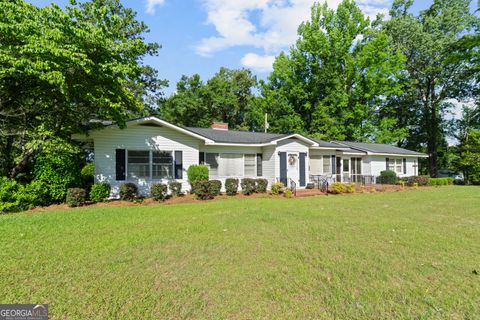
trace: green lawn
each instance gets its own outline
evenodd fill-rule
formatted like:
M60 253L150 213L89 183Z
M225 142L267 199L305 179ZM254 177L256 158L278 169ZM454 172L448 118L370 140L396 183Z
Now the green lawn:
M480 319L480 275L473 274L475 269L480 274L480 187L443 187L417 191L287 199L282 198L230 199L197 204L96 208L82 208L64 212L26 213L0 216L0 303L49 303L50 319L385 319Z

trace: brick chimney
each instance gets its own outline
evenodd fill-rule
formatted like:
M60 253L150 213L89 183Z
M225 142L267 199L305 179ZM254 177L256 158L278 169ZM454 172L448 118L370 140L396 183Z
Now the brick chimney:
M223 130L228 131L228 123L217 122L213 122L211 126L212 129L219 130Z

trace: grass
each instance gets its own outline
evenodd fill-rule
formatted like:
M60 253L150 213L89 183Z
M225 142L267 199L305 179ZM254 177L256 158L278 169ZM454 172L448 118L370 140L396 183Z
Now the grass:
M480 312L480 276L472 271L480 272L480 189L473 187L442 187L418 191L288 199L279 198L233 199L194 204L123 207L83 208L63 212L27 213L0 216L0 303L49 303L50 319L374 319L478 319Z

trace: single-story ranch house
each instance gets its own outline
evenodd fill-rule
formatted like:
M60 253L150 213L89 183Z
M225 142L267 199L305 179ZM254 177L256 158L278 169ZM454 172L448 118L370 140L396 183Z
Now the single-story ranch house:
M121 183L134 182L142 194L148 194L152 183L166 183L172 180L180 181L184 190L190 190L186 173L189 166L195 164L206 164L209 168L210 179L221 180L223 186L226 178L266 178L270 185L278 180L288 186L294 185L298 188L304 188L310 182L321 176L331 181L375 183L375 178L382 171L388 169L395 171L398 176L413 176L418 174L418 159L428 155L384 144L335 141L329 142L311 138L298 134L281 134L235 131L228 130L228 124L214 123L211 128L202 128L180 127L153 116L128 121L127 128L121 129L114 125L107 126L102 129L92 130L85 136L75 138L93 142L96 182L108 182L112 188L112 197L117 196Z

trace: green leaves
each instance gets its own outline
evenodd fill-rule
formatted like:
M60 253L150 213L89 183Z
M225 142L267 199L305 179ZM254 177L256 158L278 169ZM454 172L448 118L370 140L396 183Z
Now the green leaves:
M381 113L385 106L386 97L402 92L398 83L405 60L401 53L392 48L390 38L381 30L374 29L354 1L344 0L335 11L325 5L315 4L312 8L311 19L299 26L299 38L289 55L280 54L275 61L274 70L266 83L262 85L262 97L266 100L264 112L269 113L273 130L281 132L300 126L302 132L329 139L375 140L386 124L393 121L381 122L385 115ZM404 136L397 136L388 142L397 141ZM301 124L295 124L299 118Z
M88 122L93 119L112 119L123 128L126 119L139 114L146 102L161 96L161 89L165 82L159 79L156 70L142 64L143 56L158 54L159 44L144 42L143 34L149 30L144 23L136 20L134 11L123 7L119 0L94 0L78 4L74 2L64 10L54 4L40 8L19 0L0 2L0 104L0 151L14 153L21 160L29 149L21 146L27 144L35 147L34 154L43 150L41 141L54 141L58 139L68 142L72 133L84 131ZM13 137L13 143L6 150L5 137Z

